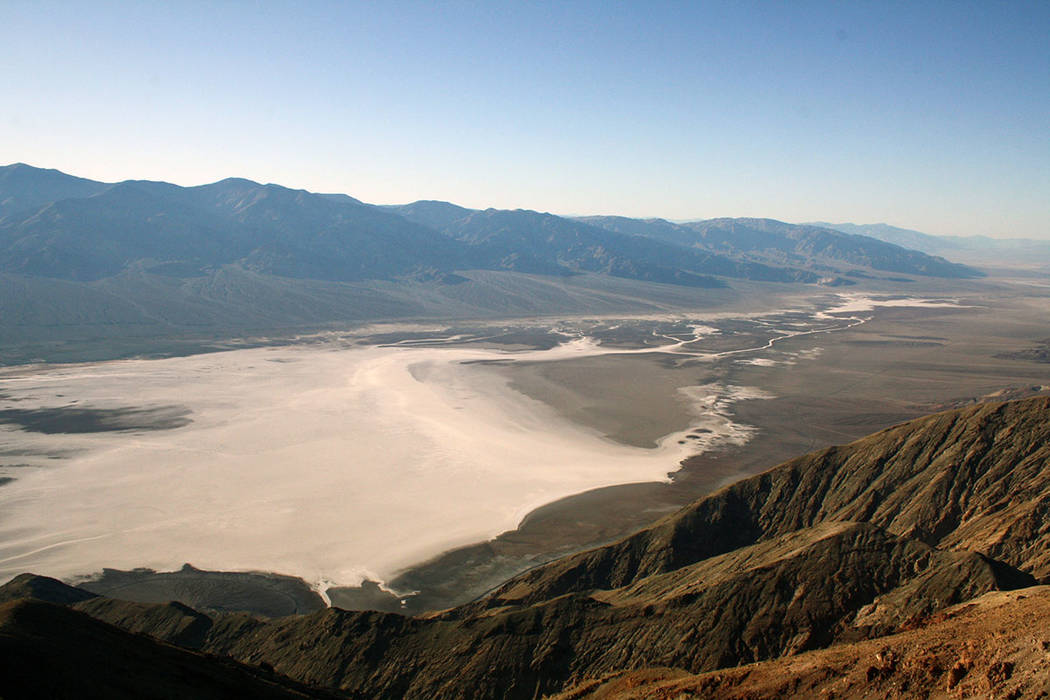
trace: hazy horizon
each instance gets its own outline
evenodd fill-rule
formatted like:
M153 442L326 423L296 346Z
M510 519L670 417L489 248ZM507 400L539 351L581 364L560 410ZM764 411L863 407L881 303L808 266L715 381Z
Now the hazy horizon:
M885 222L934 234L1050 237L1050 142L1047 137L1050 6L1044 3L867 5L826 3L482 4L365 3L174 5L91 2L73 11L61 3L15 2L6 5L1 70L7 98L0 147L7 158L104 181L138 178L192 185L234 176L322 192L343 192L375 204L439 199L474 208L523 208L561 213L697 219L755 215L789 221Z
M815 220L785 222L795 224L862 225L886 226L925 233L907 225L898 224L882 221L832 221L813 219ZM574 218L592 216L625 216L617 212L608 211L583 213L575 212L552 212L533 210L568 218ZM671 218L655 214L631 217L639 219L662 219L675 223L685 223L706 220L700 217L688 218ZM364 202L380 206L394 206L410 204L419 201L440 201L456 205L464 206L460 203L428 198L418 200L399 202ZM77 177L83 177L75 173L68 172L61 169L21 162L0 165L0 167L7 167L21 165L48 170L54 170ZM188 184L166 182L184 187L202 186L228 179L247 179L232 175L213 181ZM278 182L255 182L260 185L265 186L275 185L293 190L304 190L305 188ZM115 184L126 181L143 181L144 178L129 177L111 181L102 181L106 184ZM705 219L742 218L732 214L716 214ZM999 240L1029 238L1040 240L1036 237L990 236ZM315 194L343 194L355 197L351 192L321 192L309 191ZM526 207L507 207L507 209L529 209ZM481 206L474 209L483 210L490 207ZM753 218L774 218L766 216ZM970 234L977 237L983 234Z

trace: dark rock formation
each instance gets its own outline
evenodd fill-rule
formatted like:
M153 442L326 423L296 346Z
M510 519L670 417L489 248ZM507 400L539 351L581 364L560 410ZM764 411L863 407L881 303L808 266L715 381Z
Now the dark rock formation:
M230 660L206 656L128 632L96 620L81 612L38 600L23 599L0 604L0 692L6 698L18 699L89 698L122 699L163 698L228 699L245 697L275 699L282 698L331 698L332 693L311 688L279 676L266 667L250 667Z

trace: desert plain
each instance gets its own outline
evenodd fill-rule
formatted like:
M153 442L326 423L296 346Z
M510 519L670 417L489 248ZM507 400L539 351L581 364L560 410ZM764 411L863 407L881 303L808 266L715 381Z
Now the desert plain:
M8 366L0 375L0 579L28 570L80 583L95 591L148 602L176 597L190 604L278 613L331 605L419 612L447 607L479 596L511 575L560 555L619 538L726 484L813 449L844 443L916 416L988 398L1009 398L1050 391L1050 365L1040 361L1050 307L1050 288L1028 278L997 277L974 282L917 283L906 289L770 291L767 287L718 306L645 315L376 324L268 342L267 346L173 358Z

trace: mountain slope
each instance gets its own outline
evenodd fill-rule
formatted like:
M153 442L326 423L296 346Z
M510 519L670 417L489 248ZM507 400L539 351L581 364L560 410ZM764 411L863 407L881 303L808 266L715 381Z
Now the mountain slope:
M1 271L64 279L94 280L115 276L136 262L145 262L146 268L183 277L199 276L210 269L235 262L257 272L287 277L334 281L385 279L433 268L448 270L464 265L461 247L436 232L350 198L340 199L241 180L228 180L191 189L153 182L123 182L88 198L59 200L22 219L11 219L0 226L0 267Z
M65 190L57 186L33 191L34 183L49 179L49 173L24 166L7 170L7 189L17 193L34 191L38 202L57 196L36 209L0 221L0 272L89 281L115 276L136 264L160 273L182 277L199 277L222 265L237 264L256 272L289 278L334 281L393 279L406 276L445 276L466 269L505 270L560 276L589 272L686 286L723 287L707 273L762 280L816 282L813 272L718 260L657 241L617 235L577 222L535 212L471 211L443 203L424 202L404 207L375 207L346 196L322 195L234 178L189 189L161 182L127 181L113 185L79 182L91 196L64 198Z
M818 226L789 224L769 219L739 218L725 218L677 224L658 219L634 220L617 217L587 217L585 221L614 230L648 237L724 255L741 256L774 265L790 265L817 269L836 270L849 265L887 272L949 278L975 278L983 275L975 269L862 235L853 235Z
M1050 241L1035 239L1002 239L985 236L936 236L884 224L859 224L847 223L835 224L819 222L810 225L825 227L846 233L867 236L934 255L946 256L978 265L986 265L1000 263L1027 267L1050 264Z
M380 208L390 211L411 221L440 231L448 228L457 222L476 212L476 210L468 209L451 203L432 200L421 200L405 205L384 205Z
M838 231L849 234L866 236L904 247L934 255L944 255L957 250L961 247L948 238L926 234L915 230L901 228L885 224L875 224L861 225L849 223L836 224L825 222L812 222L806 225Z
M1046 655L1050 645L1045 626L1050 616L1050 587L1042 586L1019 591L990 593L944 611L905 632L860 643L843 645L743 667L692 675L678 669L654 668L615 673L601 679L589 680L551 700L635 700L683 697L716 700L774 700L787 697L834 697L879 700L889 697L958 697L1033 698L1050 696L1050 675L1046 671Z
M780 657L912 629L945 608L992 591L1029 587L1050 578L1050 517L1050 399L1043 397L1007 403L978 405L911 421L855 442L806 455L728 487L620 542L559 560L517 576L482 600L441 613L413 619L390 613L330 611L266 621L235 614L201 614L181 606L145 606L95 597L72 603L75 608L127 629L251 663L266 662L283 674L370 698L531 698L633 669L671 667L695 673ZM18 582L19 590L68 599L71 595L29 578Z
M810 271L739 262L701 251L688 250L653 240L619 234L553 215L523 210L508 211L488 210L472 213L444 230L449 236L474 245L491 267L516 262L516 256L539 261L557 261L558 267L652 281L693 286L715 286L718 282L695 275L711 275L777 282L817 282L820 276Z
M781 466L723 489L653 526L614 545L569 557L524 574L496 591L487 602L491 607L508 598L519 604L595 588L614 588L797 530L832 521L868 522L898 536L912 538L941 549L977 551L1041 579L1050 579L1050 529L1046 515L1050 509L1050 398L1035 399L1001 404L981 404L972 408L938 414L897 426L842 447L834 447L791 460Z
M68 175L54 169L40 169L21 163L6 166L0 166L0 222L11 215L41 207L48 203L65 199L88 197L106 190L111 185Z
M0 314L0 342L19 345L13 359L101 359L152 351L189 336L224 336L317 330L333 323L402 318L470 318L503 314L628 313L704 307L739 292L738 280L784 284L844 285L872 275L871 269L899 270L911 275L971 275L945 262L867 239L818 230L798 235L798 227L757 220L735 220L727 233L700 232L695 228L712 222L685 225L607 217L579 220L522 210L470 210L446 202L423 201L401 206L376 207L341 194L318 194L234 178L192 188L147 181L102 183L19 164L0 168ZM72 350L75 343L98 338L96 346L81 357ZM833 236L835 245L814 243L819 236ZM788 229L755 233L760 226Z
M789 224L769 219L715 219L686 225L699 234L707 245L716 249L731 249L741 238L755 241L752 246L775 259L778 253L786 254L788 259L817 260L835 260L889 272L951 278L973 278L983 276L980 272L966 266L863 236L852 236L827 229Z
M95 280L114 276L137 264L160 273L182 277L201 276L222 265L237 264L257 272L290 278L335 281L399 278L408 275L446 275L465 269L507 270L559 276L584 272L687 286L721 286L711 275L774 282L815 282L847 265L919 275L975 277L972 269L860 236L760 219L723 219L679 225L659 220L637 221L610 216L576 220L531 211L469 210L448 203L424 201L402 206L376 207L343 195L323 195L235 178L189 189L162 182L130 181L109 185L22 165L0 168L0 201L6 202L0 222L0 271L60 279Z
M506 269L545 274L565 274L577 271L595 272L621 277L692 286L718 286L708 275L778 282L817 282L821 277L811 271L735 260L705 251L686 249L674 242L662 241L652 237L638 237L591 225L586 222L528 210L469 210L438 202L417 202L412 204L389 208L410 219L436 227L451 238L468 244L478 265L486 269Z
M271 670L239 664L227 659L217 659L132 634L96 620L83 613L36 600L24 599L0 605L0 694L9 698L202 698L331 698L332 694L310 688L275 675Z

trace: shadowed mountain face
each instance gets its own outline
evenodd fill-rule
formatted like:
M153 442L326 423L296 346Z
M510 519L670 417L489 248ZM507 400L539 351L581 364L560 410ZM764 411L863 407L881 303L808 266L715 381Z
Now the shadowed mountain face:
M529 572L493 593L486 605L506 599L523 603L594 588L617 588L715 556L827 522L862 522L942 550L975 551L1050 583L1050 531L1043 527L1050 504L1050 399L1040 398L1003 404L988 404L911 421L843 447L834 447L801 457L720 491L654 526L614 545L576 555Z
M51 202L74 198L86 198L106 190L110 185L68 175L52 169L40 169L20 163L0 168L0 225L8 217L41 207Z
M0 307L2 343L26 345L25 358L48 358L56 343L102 338L102 357L122 356L120 350L107 351L110 339L261 333L351 321L404 318L458 318L567 313L632 313L708 306L736 293L736 280L794 284L846 285L887 271L920 276L973 277L977 271L865 237L765 220L726 219L682 225L609 217L573 219L531 211L473 210L442 202L423 201L401 206L373 206L342 194L317 194L235 178L188 188L160 182L136 181L105 184L20 164L0 168Z
M457 222L468 217L477 211L446 202L431 200L422 200L406 205L384 205L380 208L390 211L407 219L436 230L446 230Z
M466 269L504 270L560 276L586 272L686 286L718 287L724 284L708 275L782 282L816 282L820 277L811 271L746 263L652 239L622 235L576 221L530 211L471 211L447 204L422 202L404 207L372 207L347 196L319 195L235 178L200 187L184 188L164 183L131 181L94 187L72 178L63 186L33 190L33 181L48 179L28 166L11 166L4 172L15 193L34 192L36 203L54 195L60 198L0 223L0 270L35 276L90 281L115 276L136 263L153 272L184 277L197 277L224 265L237 264L253 271L287 278L338 281L399 278L408 275L447 274Z
M793 225L769 219L740 218L736 219L725 218L679 224L675 224L662 220L635 220L616 217L588 217L586 221L612 230L626 232L730 256L741 256L774 265L789 265L807 268L831 270L846 265L893 273L952 278L979 278L982 274L969 267L892 243L862 235L847 233L813 225Z
M489 209L484 211L452 210L440 203L418 203L394 209L409 218L438 225L444 234L473 246L485 268L503 268L543 274L563 274L573 271L586 271L622 277L690 286L719 286L719 281L699 275L708 275L776 282L818 282L821 276L809 270L772 266L738 260L708 251L682 246L674 241L662 241L654 237L624 234L576 220L525 210L508 211Z
M254 271L285 277L335 281L387 278L419 272L429 265L449 269L463 266L460 247L435 232L350 198L341 199L239 180L227 180L193 189L152 182L123 182L90 197L56 201L20 220L12 219L0 226L0 270L28 275L89 281L115 276L134 263L141 263L150 271L192 278L226 264L238 263Z
M982 266L1005 265L1014 269L1019 268L1050 269L1050 241L1037 239L1003 239L984 236L936 236L884 224L855 224L849 223L833 224L817 222L810 225L878 239L933 255L940 255Z
M923 625L940 610L991 591L1016 589L1050 581L1050 399L1043 397L1007 403L979 405L911 421L849 444L809 454L726 488L617 543L561 559L515 577L480 601L425 617L331 609L308 615L265 621L242 615L197 612L183 606L145 605L71 593L60 583L25 575L0 589L0 599L29 595L64 603L125 629L242 661L271 664L280 674L332 687L353 696L384 698L532 698L633 669L669 667L694 674L826 647L836 648Z
M658 220L645 221L608 217L575 220L530 211L468 210L448 203L424 201L402 206L374 207L344 195L322 195L234 178L190 189L159 182L130 181L109 185L20 164L0 168L0 267L2 271L66 279L93 280L115 275L137 261L188 277L231 262L273 275L321 280L385 279L432 270L448 273L458 269L505 269L560 275L584 271L691 286L716 284L696 275L711 275L783 282L813 282L834 263L922 275L965 277L974 275L968 268L870 239L810 226L796 226L763 219L722 219L678 225Z
M239 664L228 659L217 659L138 636L96 620L80 612L37 600L23 599L0 605L0 693L9 698L136 698L329 698L334 696L275 675L271 670Z
M850 234L867 236L876 239L933 255L945 255L958 250L961 246L953 238L936 236L909 229L900 228L884 224L877 224L861 225L849 223L835 224L824 222L812 222L806 225L838 231Z

